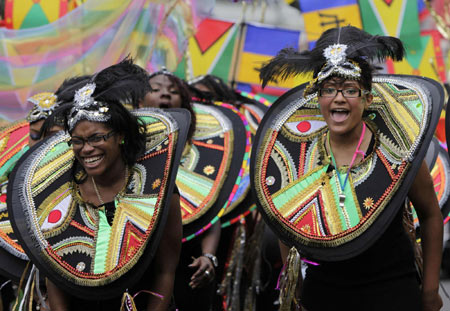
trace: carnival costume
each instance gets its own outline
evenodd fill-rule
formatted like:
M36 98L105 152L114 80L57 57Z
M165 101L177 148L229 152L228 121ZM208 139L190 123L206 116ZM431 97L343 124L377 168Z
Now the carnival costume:
M450 180L450 159L448 153L440 144L437 138L433 137L431 141L425 157L425 161L430 170L430 174L433 180L434 187L444 221L445 225L449 219L450 205L449 199L450 193L450 188L449 184ZM413 209L413 216L414 224L416 228L419 226L419 220L416 212Z
M365 298L363 294L373 289L376 297L376 290L389 284L393 287L414 284L414 255L402 226L401 208L427 150L440 114L444 93L439 83L430 79L412 76L390 75L374 76L372 83L373 100L363 118L363 123L374 135L362 163L337 169L332 153L328 154L324 146L329 138L328 129L317 102L317 90L320 83L331 77L340 77L344 80L360 80L364 70L371 70L367 61L376 58L382 60L387 56L399 61L403 54L402 42L392 37L372 36L356 28L349 26L325 32L313 50L299 53L290 49L283 50L268 64L261 69L263 85L277 76L285 78L293 74L314 72L314 78L310 84L296 87L277 100L263 119L256 136L251 165L252 187L265 220L284 243L295 247L310 265L303 286L302 298L306 309L323 310L336 302L335 298L350 292L356 294L341 304L348 303L348 310L352 310ZM291 286L298 275L298 255L291 251L287 270ZM293 292L280 293L289 306L293 298ZM420 297L417 284L410 292L417 291L413 298ZM408 279L403 283L389 282L404 277ZM320 292L329 295L330 299L319 299ZM389 248L384 254L383 247Z
M215 223L223 212L240 170L245 149L245 128L238 116L229 109L201 104L194 104L193 107L197 121L192 143L185 152L177 175L176 182L181 197L180 201L183 223L183 235L185 240L190 240L209 228L211 223Z
M0 188L0 273L5 276L18 283L24 271L28 258L21 246L17 240L11 225L6 203L8 179L10 174L17 162L28 149L29 125L33 123L45 119L52 114L57 105L57 98L53 93L47 92L42 92L31 97L27 100L34 105L25 120L18 121L13 124L3 128L0 137L0 179L1 183Z
M208 105L198 102L193 103L189 100L181 103L181 107L189 110L193 113L192 136L183 153L179 170L176 179L176 184L180 193L180 203L183 227L183 242L189 241L200 235L216 223L225 210L230 194L235 191L234 186L240 172L240 165L244 157L246 136L244 126L237 115L225 108ZM164 67L159 71L153 73L148 77L149 81L154 77L160 75L168 77L179 88L185 83ZM189 99L191 94L186 93Z
M105 299L120 295L138 281L149 265L156 250L166 222L178 164L187 134L188 112L178 109L168 112L157 109L144 109L132 112L146 124L146 140L145 153L139 156L135 164L127 169L125 186L112 202L96 207L82 199L75 179L83 178L84 170L80 171L72 149L68 144L70 136L62 132L38 144L22 157L12 174L11 184L8 188L8 209L12 216L13 227L26 252L33 262L50 280L70 294L89 299ZM89 83L76 92L73 105L67 120L69 130L73 130L78 121L106 122L109 118L109 103L95 100L95 83Z
M242 293L245 293L244 304L246 308L255 303L256 294L260 285L261 251L260 247L262 235L264 231L264 225L262 221L256 225L251 221L247 222L251 217L244 219L256 206L250 190L250 155L255 133L268 107L261 101L257 101L253 94L242 92L237 94L237 100L230 103L215 102L213 104L228 108L233 111L240 117L246 128L246 151L239 176L235 193L230 197L228 205L221 219L222 229L220 242L223 246L218 249L218 257L225 261L224 270L218 269L219 275L222 279L217 293L222 296L222 308L226 310L239 309L242 299ZM244 286L247 290L243 291Z

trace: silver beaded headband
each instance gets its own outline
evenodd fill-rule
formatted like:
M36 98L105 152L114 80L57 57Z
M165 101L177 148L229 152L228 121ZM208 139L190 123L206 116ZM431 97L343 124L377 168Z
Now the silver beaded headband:
M82 120L86 120L96 122L105 122L109 120L111 116L108 112L109 110L107 103L101 102L96 101L92 95L94 92L96 87L95 83L88 83L83 87L75 92L73 106L70 112L68 120L68 125L69 131L72 131L77 123Z
M360 79L361 75L361 70L359 66L354 62L346 58L346 51L348 46L343 44L334 44L324 49L323 54L327 61L320 71L317 76L317 82L319 83L327 78L332 75L336 75L347 78L351 79L356 80Z
M29 123L33 123L43 119L47 118L52 114L54 110L58 105L57 98L55 94L50 92L43 92L34 95L26 100L34 105L28 115L26 119Z
M189 86L190 85L193 85L203 80L206 76L205 75L201 75L199 76L198 76L188 81Z
M161 75L172 76L176 77L171 71L167 70L167 68L163 66L160 70L155 72L151 74L150 74L148 79L150 79L154 77L154 76Z

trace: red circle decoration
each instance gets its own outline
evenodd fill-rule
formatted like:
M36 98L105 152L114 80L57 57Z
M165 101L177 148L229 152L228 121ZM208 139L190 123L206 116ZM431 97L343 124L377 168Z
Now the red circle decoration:
M302 121L298 123L297 128L300 132L304 133L310 130L311 128L311 123L308 121Z
M6 194L2 194L1 196L0 194L0 202L2 203L6 203L6 196L7 198Z
M61 211L57 210L54 210L50 212L48 216L48 222L51 223L56 223L61 219L62 215Z

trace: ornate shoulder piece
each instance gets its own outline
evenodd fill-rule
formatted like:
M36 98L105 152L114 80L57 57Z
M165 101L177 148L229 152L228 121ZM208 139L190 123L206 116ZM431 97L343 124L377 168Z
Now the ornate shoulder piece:
M284 95L272 105L258 129L252 151L251 164L252 188L263 216L278 236L287 244L296 246L302 255L320 261L333 261L342 260L356 256L372 245L389 225L392 218L401 206L426 153L440 114L443 96L443 90L438 83L430 79L412 76L381 75L374 78L372 94L374 98L367 112L366 123L376 138L374 150L362 162L352 169L344 192L347 198L343 207L339 203L340 188L335 169L328 170L330 162L324 151L324 135L328 128L320 113L315 94L302 97L305 85L295 88Z
M176 183L181 195L180 205L181 205L184 239L189 240L202 233L210 223L215 223L224 212L242 165L246 142L245 129L244 124L237 114L227 108L198 104L194 104L194 109L197 121L192 143L185 152L177 176Z
M82 200L73 181L74 155L67 142L71 136L61 132L44 141L30 152L26 153L13 171L8 190L8 210L13 216L11 220L18 239L35 265L49 277L55 284L77 296L95 299L100 295L106 298L120 295L142 277L157 249L168 213L170 198L173 192L176 173L187 135L189 120L188 112L180 109L167 112L157 109L141 109L134 113L146 123L147 144L145 153L130 170L126 189L117 196L114 205L114 217L110 224L107 219L108 208L94 208ZM76 98L83 110L90 105L96 105L88 92Z

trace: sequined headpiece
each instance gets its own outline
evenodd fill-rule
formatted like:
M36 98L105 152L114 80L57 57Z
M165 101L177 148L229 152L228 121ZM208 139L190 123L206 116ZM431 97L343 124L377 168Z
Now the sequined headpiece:
M154 76L161 75L172 76L176 77L171 71L167 70L167 69L164 65L160 70L153 73L149 75L149 79L153 78Z
M77 123L82 120L86 120L96 122L105 122L109 120L111 116L108 112L109 111L109 107L107 103L101 102L96 101L94 97L92 96L94 92L96 87L96 83L88 83L80 89L75 92L73 106L70 111L68 121L68 125L69 131L72 131Z
M401 60L404 55L404 49L400 40L396 38L387 36L373 36L362 30L352 26L329 29L323 33L312 50L299 52L292 48L286 48L282 50L272 59L260 69L260 76L263 87L270 81L277 82L277 78L283 80L289 77L301 74L309 74L313 73L313 79L304 93L310 93L315 87L326 79L332 76L338 76L354 80L360 80L365 70L369 71L370 77L373 69L369 61L376 59L383 61L389 57L395 60Z
M200 82L200 81L204 80L206 76L205 75L201 75L196 77L192 79L191 78L188 82L187 80L188 85L193 85Z
M28 115L26 119L29 123L33 123L47 118L52 114L54 110L58 105L57 98L55 94L50 92L43 92L33 95L32 97L28 98L28 102L32 103L34 105Z
M357 80L361 77L361 70L357 63L347 59L346 55L346 51L349 46L342 44L333 44L325 49L323 53L326 60L326 62L322 69L317 75L317 82L319 83L332 75L336 75L347 78Z

